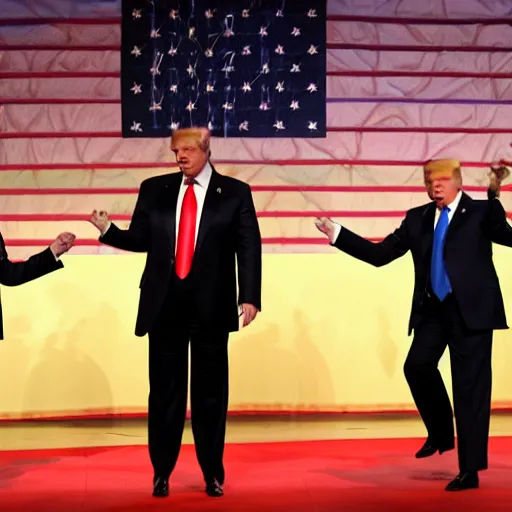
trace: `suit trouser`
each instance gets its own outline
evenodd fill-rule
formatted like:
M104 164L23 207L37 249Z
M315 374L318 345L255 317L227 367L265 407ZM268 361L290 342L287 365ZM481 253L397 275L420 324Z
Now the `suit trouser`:
M421 321L415 329L414 339L404 366L404 372L417 407L427 429L429 440L442 449L454 448L453 414L449 398L438 367L438 363L448 345L450 353L453 398L458 442L459 467L461 472L485 470L488 466L488 445L491 399L492 377L491 363L492 343L492 330L476 331L468 330L464 324L456 301L452 294L442 302L430 296L426 301Z
M187 403L189 342L191 354L191 417L196 453L205 480L217 479L222 485L224 481L223 457L228 399L228 332L202 328L194 322L194 295L183 289L177 295L173 289L173 296L180 300L166 301L153 328L149 334L149 373L150 389L148 409L148 431L150 456L155 476L170 476L176 464L180 450L185 420Z

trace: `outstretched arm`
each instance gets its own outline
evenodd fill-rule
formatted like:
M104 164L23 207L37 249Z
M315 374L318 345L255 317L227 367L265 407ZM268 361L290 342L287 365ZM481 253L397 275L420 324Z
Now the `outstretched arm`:
M107 213L102 211L98 212L94 210L91 216L90 222L101 232L100 241L105 244L124 250L132 252L147 252L149 248L150 231L148 215L146 205L147 199L147 192L145 183L142 183L130 224L129 228L125 230L119 228L109 220Z
M318 229L328 236L330 242L333 246L355 258L370 264L376 267L380 267L391 262L407 253L409 249L409 238L405 218L399 227L382 241L378 243L372 242L335 223L331 220L326 218L320 218L315 223Z
M508 223L505 211L501 202L498 198L500 194L500 189L502 181L508 177L510 173L506 166L502 164L492 166L489 175L490 179L490 183L488 191L488 205L484 222L484 229L492 242L505 246L512 247L512 226Z
M63 267L63 263L57 258L61 255L69 250L73 244L75 237L72 233L62 233L46 250L32 256L28 260L20 262L13 262L9 260L4 241L0 233L0 284L8 286L18 286L36 279Z

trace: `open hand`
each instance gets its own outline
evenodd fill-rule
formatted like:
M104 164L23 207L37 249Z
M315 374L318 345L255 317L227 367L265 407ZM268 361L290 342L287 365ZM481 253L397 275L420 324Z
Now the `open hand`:
M74 234L67 232L63 232L51 243L50 248L55 257L59 257L70 249L73 245L76 238Z
M335 232L335 226L332 220L326 217L322 217L315 220L315 225L319 231L323 233L331 240L333 239Z

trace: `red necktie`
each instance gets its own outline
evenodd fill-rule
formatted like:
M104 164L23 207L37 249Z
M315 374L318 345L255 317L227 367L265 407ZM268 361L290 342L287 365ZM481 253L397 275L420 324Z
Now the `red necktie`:
M184 183L188 185L185 193L182 205L179 225L176 256L176 273L182 280L186 277L190 271L195 245L196 218L197 212L197 202L193 187L195 180L189 179Z

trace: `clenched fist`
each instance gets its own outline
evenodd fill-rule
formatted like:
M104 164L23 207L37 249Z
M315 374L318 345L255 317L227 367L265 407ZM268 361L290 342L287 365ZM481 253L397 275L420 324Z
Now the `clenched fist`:
M97 212L97 210L94 210L91 215L90 222L100 231L102 235L106 232L110 224L110 220L109 220L107 212L103 211Z
M56 258L60 256L69 250L73 246L76 236L71 233L65 232L60 234L50 246L52 252Z
M503 161L491 164L491 169L489 173L489 180L490 178L489 188L495 192L498 197L499 195L501 184L510 175L510 171Z

